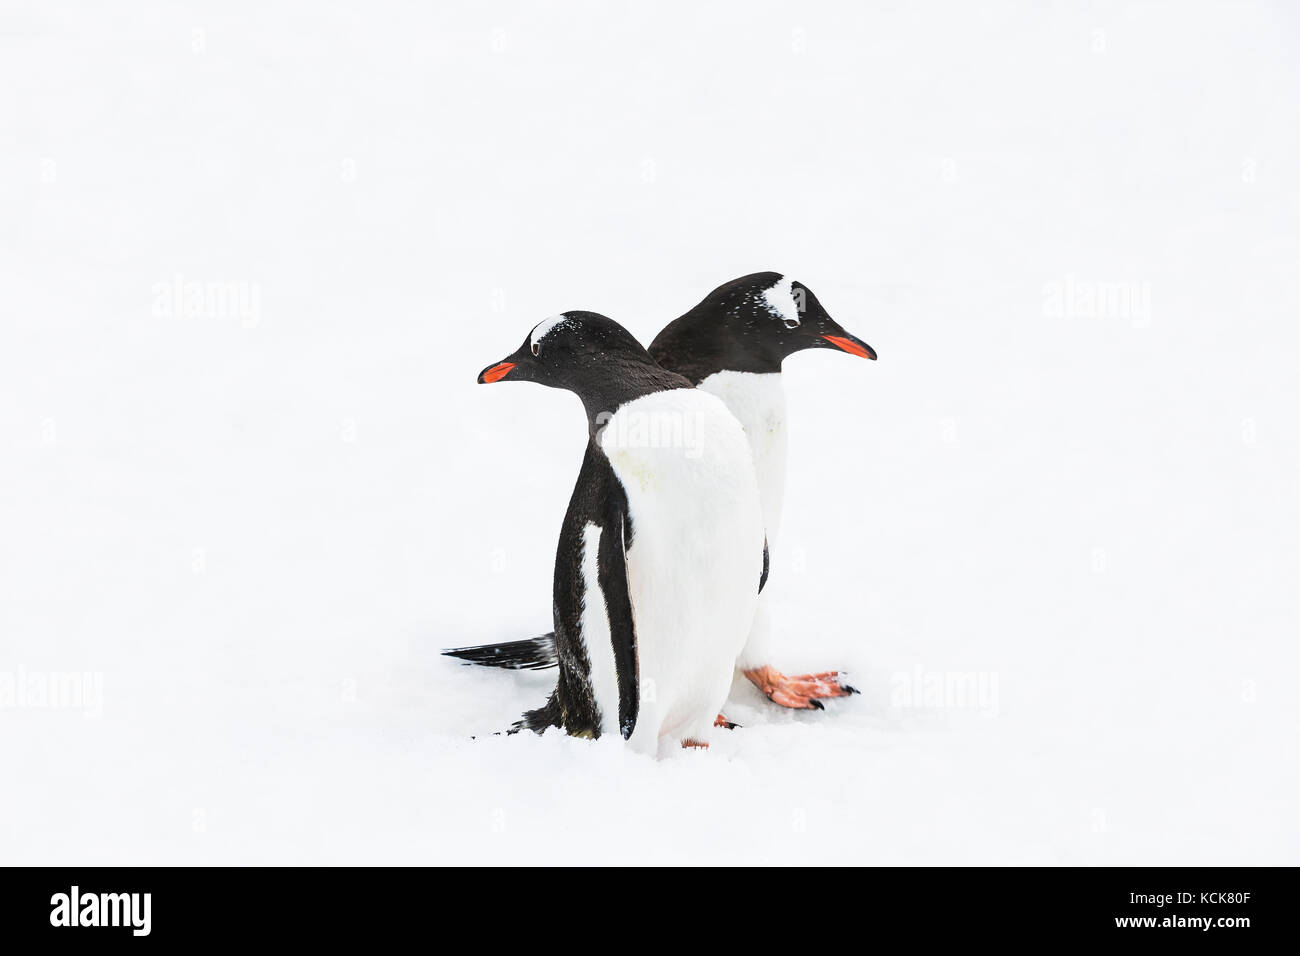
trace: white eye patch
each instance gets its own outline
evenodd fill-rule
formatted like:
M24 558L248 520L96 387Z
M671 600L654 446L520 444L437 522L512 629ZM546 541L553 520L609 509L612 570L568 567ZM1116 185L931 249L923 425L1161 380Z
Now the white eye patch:
M802 304L802 289L798 293L793 288L793 281L783 276L771 287L763 292L762 302L771 313L782 321L786 328L791 329L799 327L801 323L800 308Z
M542 340L557 327L569 320L566 314L560 313L547 319L535 326L530 336L531 351L535 355L539 354Z

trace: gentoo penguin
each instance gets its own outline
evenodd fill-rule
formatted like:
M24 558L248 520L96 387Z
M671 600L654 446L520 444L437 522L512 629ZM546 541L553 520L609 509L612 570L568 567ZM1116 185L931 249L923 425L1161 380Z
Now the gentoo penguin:
M783 359L796 352L814 348L832 348L863 358L876 359L875 350L834 322L808 286L772 271L739 277L715 289L701 302L662 330L648 349L659 365L684 376L694 385L721 398L743 426L751 447L759 484L769 547L774 547L780 528L785 485L787 440L784 395L781 374ZM783 706L804 709L820 709L819 698L844 696L852 692L835 671L786 677L773 665L769 616L762 597L749 641L736 665L768 698ZM448 650L444 653L473 663L519 669L538 669L554 666L556 659L552 633L528 640Z
M719 396L741 423L751 446L759 484L769 548L774 548L780 529L784 496L787 443L785 401L781 372L783 360L793 353L814 348L830 348L875 361L874 349L836 324L809 287L772 271L740 277L717 288L694 308L664 328L648 349L659 364L685 376L700 389ZM787 677L774 666L771 627L765 598L761 597L750 637L735 666L770 699L783 706L799 709L822 709L818 698L839 697L856 692L841 681L836 671Z
M661 740L705 747L732 680L734 662L748 639L767 565L762 508L749 445L741 426L721 400L660 366L622 326L596 313L569 311L538 324L516 352L480 373L479 382L530 381L575 392L586 410L589 439L581 470L562 526L553 579L554 645L559 671L556 687L544 707L527 713L514 729L542 730L555 725L576 736L620 734L641 752L657 752Z

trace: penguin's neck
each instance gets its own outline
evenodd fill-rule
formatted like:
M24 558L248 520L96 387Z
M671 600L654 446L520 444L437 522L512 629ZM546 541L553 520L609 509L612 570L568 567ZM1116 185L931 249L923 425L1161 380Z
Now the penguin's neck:
M619 407L646 395L672 389L689 389L693 384L680 375L662 368L646 356L644 361L619 358L602 363L599 377L594 377L575 390L582 401L587 415L590 434L594 437Z
M720 398L743 427L750 446L759 488L769 546L774 545L779 531L783 506L786 469L787 435L784 390L780 372L719 371L701 380L698 387Z
M779 352L763 350L761 338L752 339L738 338L730 328L701 327L700 321L689 313L665 328L649 347L649 352L660 365L683 375L697 386L712 375L722 374L724 370L764 374L780 373L783 357Z

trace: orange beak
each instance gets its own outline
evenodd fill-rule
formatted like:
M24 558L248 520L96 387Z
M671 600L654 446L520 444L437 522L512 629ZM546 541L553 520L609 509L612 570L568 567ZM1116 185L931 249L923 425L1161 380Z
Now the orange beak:
M831 335L823 335L822 337L843 351L867 359L874 360L878 357L870 347L847 338Z
M479 378L480 383L491 383L496 382L503 378L512 370L516 367L516 363L510 362L502 362L483 371Z

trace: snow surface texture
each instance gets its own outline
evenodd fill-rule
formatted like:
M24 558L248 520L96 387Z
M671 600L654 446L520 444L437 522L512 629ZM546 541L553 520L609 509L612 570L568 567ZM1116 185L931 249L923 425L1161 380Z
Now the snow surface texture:
M1300 17L1285 5L690 4L674 19L659 5L138 4L132 12L26 1L6 4L0 40L0 604L1 862L57 864L314 862L1297 863L1297 436L1300 263ZM552 678L461 667L438 650L547 630L554 543L586 438L574 397L531 385L475 386L475 376L558 310L591 308L621 320L643 341L725 279L769 268L805 281L840 322L880 351L873 364L826 349L787 362L792 471L771 587L784 669L850 668L861 695L810 714L778 711L738 684L726 713L744 728L656 763L613 740L488 736L542 701ZM58 675L89 672L81 708ZM38 706L42 685L66 706Z

